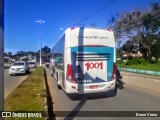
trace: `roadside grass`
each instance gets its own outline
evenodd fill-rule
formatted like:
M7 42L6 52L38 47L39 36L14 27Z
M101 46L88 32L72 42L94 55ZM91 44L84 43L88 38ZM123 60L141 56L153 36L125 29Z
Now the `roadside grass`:
M160 61L159 63L151 64L142 65L144 64L131 65L119 64L116 65L119 67L126 68L130 68L144 70L156 71L160 71Z
M5 99L4 110L5 111L25 112L29 111L34 112L39 111L37 112L44 111L44 98L46 95L44 89L44 71L43 67L37 67L34 72L24 81ZM5 120L35 120L35 119L39 120L43 120L45 118L31 118L33 117L27 118L22 117L24 118L17 117L19 118L5 118Z

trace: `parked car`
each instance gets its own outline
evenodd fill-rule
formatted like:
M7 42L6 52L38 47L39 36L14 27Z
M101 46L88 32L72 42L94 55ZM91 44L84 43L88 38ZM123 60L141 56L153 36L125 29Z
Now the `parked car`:
M27 62L21 61L16 61L18 62L14 62L10 68L9 71L10 76L17 74L24 74L29 73L29 64Z
M36 68L36 63L34 62L28 62L30 68Z
M50 61L49 60L45 60L45 66L48 67L49 67L50 63Z

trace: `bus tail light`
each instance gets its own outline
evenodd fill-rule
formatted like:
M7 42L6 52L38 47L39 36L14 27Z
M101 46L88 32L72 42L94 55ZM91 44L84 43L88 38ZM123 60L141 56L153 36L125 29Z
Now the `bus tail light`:
M75 79L74 78L72 65L70 64L68 64L67 67L67 80L72 83L76 83Z
M108 28L107 31L112 32L113 32L111 28Z
M74 30L75 28L76 27L72 27L71 30Z
M114 63L113 66L113 68L111 80L115 80L116 78L116 63Z

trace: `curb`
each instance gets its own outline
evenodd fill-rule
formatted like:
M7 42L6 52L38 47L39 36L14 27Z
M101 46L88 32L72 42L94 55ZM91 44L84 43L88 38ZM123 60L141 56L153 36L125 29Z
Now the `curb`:
M55 116L56 117L54 112L53 109L53 103L51 95L49 88L49 86L47 80L46 71L44 67L44 75L45 85L46 95L46 99L44 99L45 105L45 109L47 110L47 114L48 118L47 116L45 120L47 119L48 120L50 119L55 120Z
M160 72L153 71L143 70L136 69L126 68L122 68L118 67L119 70L121 71L132 72L136 73L145 74L157 76L160 76Z
M47 98L47 97L44 97L44 103L45 107L44 105L44 110L46 113L45 112L46 116L48 116L48 112L46 111L48 111ZM46 87L45 77L44 80L44 86L45 96L47 95L46 90L47 92ZM44 120L47 120L48 118L49 117L45 117Z

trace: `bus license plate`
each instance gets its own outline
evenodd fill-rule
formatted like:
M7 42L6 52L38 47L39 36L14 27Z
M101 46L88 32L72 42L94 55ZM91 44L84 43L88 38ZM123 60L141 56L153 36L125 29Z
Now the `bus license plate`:
M90 86L90 89L98 89L98 85L93 85L95 86Z

